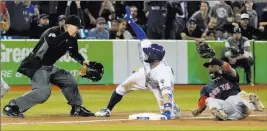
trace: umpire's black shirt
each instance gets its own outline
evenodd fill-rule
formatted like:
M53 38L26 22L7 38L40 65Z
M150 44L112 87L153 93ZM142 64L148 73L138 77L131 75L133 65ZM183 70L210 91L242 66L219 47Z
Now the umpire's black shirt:
M38 69L45 65L46 66L50 66L56 63L57 60L59 59L68 52L69 52L70 56L80 63L81 64L83 63L84 59L82 55L78 52L78 48L77 39L73 37L70 36L68 32L65 32L63 27L56 26L48 29L42 34L40 39L36 46L35 46L33 50L22 62L19 68L18 67L18 72L19 72L31 78Z
M42 34L41 39L43 39L42 37L48 38L46 40L49 46L49 47L43 58L42 63L45 65L53 65L59 59L68 52L69 52L70 56L80 63L81 63L85 60L84 59L82 56L78 51L78 47L77 40L76 38L70 36L69 33L64 31L63 27L54 27L49 29Z

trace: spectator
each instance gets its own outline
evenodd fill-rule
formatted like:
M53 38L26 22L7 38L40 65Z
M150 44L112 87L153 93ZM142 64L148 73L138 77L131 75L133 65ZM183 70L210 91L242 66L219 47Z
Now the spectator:
M232 33L234 27L239 27L241 20L241 14L238 12L237 11L234 15L234 17L233 22L225 24L223 27L223 28L225 32L225 36L226 34L225 38L227 39L228 37L232 36L233 31Z
M115 19L116 15L115 13L115 9L111 1L105 0L101 3L101 7L99 12L99 16L101 16L105 18L106 20L106 21Z
M266 36L267 32L267 1L266 4L266 8L262 14L262 17L260 18L262 18L260 23L258 24L260 25L259 29L264 30L263 37L262 35L262 40L267 40L267 34Z
M81 20L81 25L84 26L84 20L82 11L80 3L80 1L78 0L76 1L75 1L77 9L77 14ZM68 1L67 4L67 6L65 10L65 16L67 16L71 14L70 9L70 8L72 1Z
M262 16L263 12L267 10L267 4L266 0L259 0L255 1L253 5L255 6L255 11L257 12L259 20L258 18L258 21L262 21Z
M167 11L167 2L165 1L145 1L144 4L144 10L148 18L147 23L147 34L149 39L164 39L165 37L165 27Z
M205 40L216 40L215 34L217 33L213 31L208 31L206 34Z
M146 17L144 11L143 12L144 6L144 1L116 1L114 6L115 8L116 16L117 18L121 18L124 17L125 13L126 13L125 11L125 7L127 6L131 7L133 6L137 8L138 9L137 12L138 10L137 15L138 13L137 17L141 22L142 23L146 23Z
M1 6L0 4L0 12L1 26L0 25L1 32L4 31L8 31L8 30L10 26L10 16L7 8L4 2L0 2Z
M85 15L88 17L85 17L85 20L87 24L85 24L85 28L89 28L90 29L95 27L96 25L96 19L101 16L99 16L99 12L101 7L101 1L86 1L85 3L85 0L83 4L82 2L82 7L85 13Z
M255 28L258 28L258 16L256 11L252 9L253 5L253 1L249 0L248 0L245 5L246 5L246 10L249 16L249 25Z
M246 12L246 7L244 2L242 1L235 1L231 4L232 10L233 8L233 13L236 14L236 13L241 14L245 12Z
M97 17L96 23L96 27L90 30L89 33L89 39L109 39L109 33L106 29L106 21L103 17L99 17L98 19Z
M133 19L135 22L136 23L141 27L144 29L145 27L144 23L142 23L142 22L138 17L137 19L138 14L138 10L136 6L132 6L130 7L131 11L131 15ZM131 25L127 24L127 28L130 33L130 35L131 33L134 39L136 38L136 35L133 30L130 26Z
M65 15L59 15L58 18L58 22L57 22L60 27L62 25L65 24Z
M39 39L43 32L49 28L49 15L45 14L41 14L38 22L38 25L34 27L31 27L30 33L31 32L29 37L35 39Z
M57 23L57 19L58 15L57 11L58 1L32 1L32 4L36 6L38 9L40 14L45 14L49 15L49 20L50 20L49 22L51 26L56 25Z
M16 1L8 1L7 0L6 5L10 14L10 19L11 25L9 30L7 33L7 35L14 36L29 36L29 30L32 22L35 17L37 17L38 19L39 12L36 7L31 4L31 1L22 1L24 2Z
M220 4L220 1L206 1L208 2L210 7L212 7L216 5L216 4Z
M249 39L249 40L254 39L261 38L262 34L264 30L256 29L253 27L249 25L249 15L247 13L243 13L241 16L241 20L240 22L236 21L236 23L229 24L224 26L224 28L230 32L231 33L233 32L231 32L234 27L239 27L241 28L241 32L242 36L243 36Z
M233 23L240 23L241 21L241 13L236 13L235 12L234 17Z
M222 34L220 30L219 32L216 26L217 22L217 19L215 18L210 18L210 20L208 24L208 26L205 30L201 37L201 38L208 39L207 37L207 33L209 32L215 34L215 38L218 39L222 39Z
M251 80L251 67L253 63L253 60L252 55L250 51L250 42L246 37L242 37L241 34L241 29L237 27L235 27L233 31L233 33L232 37L229 37L225 43L225 48L224 55L222 59L226 61L231 64L232 67L235 68L239 67L239 66L244 68L246 76L246 80L248 84L254 85L252 81Z
M132 39L133 38L131 34L127 29L127 21L124 19L120 19L119 22L119 26L118 30L116 34L116 39Z
M201 1L184 1L185 3L185 7L186 11L185 9L186 19L184 20L188 21L190 17L192 17L193 14L197 11L198 11L201 4Z
M222 29L223 25L229 23L227 22L232 22L233 11L232 8L223 1L220 1L220 3L216 4L212 7L211 6L210 17L216 18L217 23L216 27L219 29Z
M119 21L117 20L112 20L111 22L110 33L109 31L110 35L110 39L116 39L116 37L119 27ZM123 39L122 37L121 39Z
M165 33L166 39L181 39L181 35L180 37L181 31L185 30L184 29L186 24L185 24L184 9L183 7L182 9L182 3L178 1L171 1L173 2L168 2L168 4L167 9L168 7L167 13L166 28Z
M86 3L83 3L83 9L87 17L86 18L88 24L86 24L86 27L89 28L94 28L96 24L96 18L101 17L105 18L106 22L107 21L115 19L116 15L114 6L113 6L112 2L108 1L86 1Z
M265 4L266 7L263 9L263 12L261 18L262 18L260 23L258 24L261 26L267 26L267 1Z
M193 40L200 41L201 36L203 32L201 32L201 31L196 23L196 20L192 19L190 19L187 24L187 28L183 31L182 30L181 37L183 40Z
M244 14L241 15L241 21L240 25L241 31L242 36L243 36L249 39L250 40L256 38L254 37L259 38L260 38L264 30L260 31L261 30L257 29L249 24L250 20L249 22L249 15L244 13Z
M207 2L203 1L202 0L200 10L194 13L190 19L195 19L196 21L199 25L200 30L203 31L207 28L208 22L210 18L209 18L208 14L209 8L209 4Z

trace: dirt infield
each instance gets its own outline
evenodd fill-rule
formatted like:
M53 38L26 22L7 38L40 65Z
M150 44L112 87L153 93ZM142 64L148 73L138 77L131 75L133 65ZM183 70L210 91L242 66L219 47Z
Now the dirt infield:
M158 124L173 125L179 125L198 126L196 125L203 126L207 126L211 125L216 126L247 126L251 125L256 126L266 126L267 118L267 114L266 110L263 112L255 112L250 116L244 120L228 122L219 121L214 121L211 115L208 111L203 112L199 117L193 117L190 111L182 111L182 115L180 119L177 119L169 121L148 121L144 122L139 120L139 121L128 120L128 113L113 113L111 117L107 118L103 118L91 117L85 118L69 117L68 114L64 115L48 115L28 116L24 119L20 118L20 119L9 118L5 116L2 116L2 122L1 120L2 125L18 125L41 124L92 124L97 125L95 124L104 125L102 124L111 125L125 124L136 125L134 124L143 125L154 125ZM80 90L110 90L114 89L117 85L92 85L88 86L80 86ZM175 88L177 90L181 89L186 90L194 90L199 89L203 86L199 85L176 85ZM15 86L11 88L12 91L16 91L31 90L31 86ZM267 85L262 85L260 86L242 86L241 89L252 89L250 88L263 89L261 88L267 89ZM52 86L53 90L59 90L59 88Z
M155 124L176 125L183 125L206 126L210 125L217 126L221 126L225 125L230 126L241 126L245 125L262 126L266 126L267 119L266 112L257 113L255 112L254 111L253 115L243 120L237 121L227 122L219 121L215 121L212 117L209 112L203 112L200 117L193 117L190 112L191 111L183 111L182 113L182 117L179 119L177 119L169 121L146 121L144 124L144 121L138 120L127 120L129 114L123 113L116 113L112 115L112 116L108 118L92 117L87 117L82 118L78 117L70 117L67 115L43 115L31 117L27 117L23 119L21 118L18 119L10 118L3 116L2 119L2 125L20 125L41 124L89 124L93 123L94 125L97 124L108 124L106 125L112 124L110 125L119 124L136 124L140 125L149 124Z

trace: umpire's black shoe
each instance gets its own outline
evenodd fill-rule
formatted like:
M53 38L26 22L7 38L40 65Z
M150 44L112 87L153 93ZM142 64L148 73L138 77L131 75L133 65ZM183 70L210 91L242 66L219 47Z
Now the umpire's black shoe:
M8 105L7 105L3 108L3 112L2 113L7 116L11 117L15 117L16 118L17 117L24 118L23 112L22 114L19 110L19 108L16 104L14 100L11 100Z
M82 106L72 106L72 109L70 113L71 116L80 116L85 117L94 116L96 115L89 110Z

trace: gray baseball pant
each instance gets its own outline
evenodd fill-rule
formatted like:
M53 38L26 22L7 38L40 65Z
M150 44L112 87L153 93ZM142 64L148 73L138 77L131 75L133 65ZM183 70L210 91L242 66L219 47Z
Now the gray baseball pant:
M34 106L34 105L43 103L50 97L51 93L51 88L50 83L55 85L61 88L62 92L67 100L69 105L82 105L82 99L79 92L78 85L78 84L74 77L67 71L59 68L53 65L54 66L43 66L38 70L36 71L31 80L32 86L32 90L19 97L15 99L15 101L19 108L21 112L24 112Z

